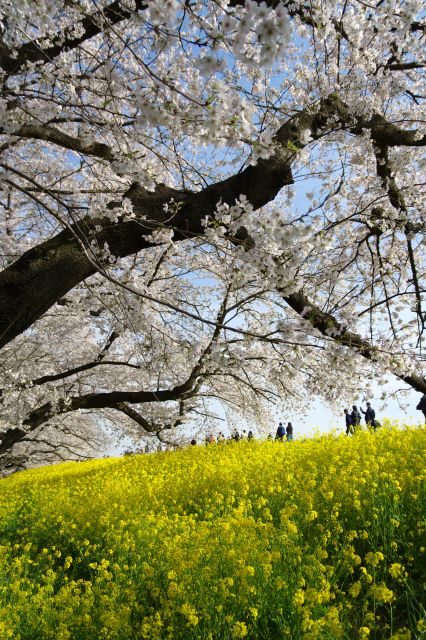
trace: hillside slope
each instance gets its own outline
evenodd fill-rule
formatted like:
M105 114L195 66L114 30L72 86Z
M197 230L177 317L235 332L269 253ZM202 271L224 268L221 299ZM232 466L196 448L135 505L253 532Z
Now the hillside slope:
M123 639L267 639L425 639L426 433L425 428L383 429L375 434L363 432L351 438L330 436L290 443L246 442L189 448L181 451L79 463L69 463L23 472L0 481L0 638L72 640Z

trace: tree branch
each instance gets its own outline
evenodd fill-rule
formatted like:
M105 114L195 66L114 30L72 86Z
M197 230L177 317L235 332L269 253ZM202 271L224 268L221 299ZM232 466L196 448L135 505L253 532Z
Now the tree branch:
M56 35L51 45L45 48L40 47L36 41L23 44L12 53L2 42L0 48L0 67L10 75L19 74L28 63L41 62L50 62L62 52L73 50L84 42L104 31L107 26L116 24L128 18L137 11L146 9L148 4L140 0L135 0L135 9L131 10L124 9L120 0L116 0L105 8L83 18L79 24L82 35L76 37L72 35L70 29ZM77 25L73 25L73 31Z
M308 321L316 329L324 336L331 337L338 343L356 350L360 355L369 360L374 361L377 355L377 349L366 340L357 334L347 330L336 318L330 314L323 311L317 307L301 292L289 295L283 295L284 300L288 303L291 308ZM426 393L426 380L420 376L414 375L406 375L392 372L399 378L414 389L422 393Z
M37 386L69 377L78 373L89 370L102 365L122 366L140 370L140 365L133 364L126 362L113 361L109 360L105 360L99 357L97 360L77 366L68 370L54 374L42 376L20 386L27 388L33 386Z
M129 417L143 428L146 432L150 433L154 432L158 428L157 425L153 425L144 418L141 414L131 407L129 407L125 402L121 402L111 408L118 410L123 413Z
M71 136L51 126L47 125L26 124L7 134L15 137L36 139L51 143L66 149L74 151L83 155L88 155L96 157L109 162L113 162L115 157L111 149L107 144L96 142L87 144L83 139ZM0 134L4 134L4 129L0 126Z
M28 434L56 416L78 410L89 409L113 408L125 413L148 431L155 431L159 429L158 425L151 424L147 421L137 412L127 405L155 402L180 401L185 400L196 395L202 383L202 370L205 359L210 353L220 334L227 311L227 301L231 287L230 283L226 289L224 297L216 316L216 326L207 345L203 350L185 382L167 390L130 392L126 391L117 391L106 393L94 393L81 396L61 398L56 404L48 402L30 412L23 422L23 426L28 427L27 431L17 428L9 429L3 433L0 448L0 454L9 449ZM103 362L95 361L94 366Z

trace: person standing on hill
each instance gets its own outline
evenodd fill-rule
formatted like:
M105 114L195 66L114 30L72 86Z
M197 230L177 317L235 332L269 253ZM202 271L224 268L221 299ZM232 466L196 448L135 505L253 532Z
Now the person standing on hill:
M353 432L352 425L352 419L351 415L348 410L349 409L344 409L345 418L346 428L346 435L350 436Z
M237 429L238 428L234 428L234 429L231 436L231 440L238 442L240 439L240 435Z
M276 441L280 441L282 442L284 437L286 433L285 429L281 421L279 424L276 434L275 439Z
M364 415L366 424L368 427L372 427L375 430L380 424L376 421L375 416L375 412L373 408L371 406L370 402L367 402L367 409L364 411L360 406L360 410Z
M292 441L293 439L293 427L291 422L288 422L286 429L286 437L287 441Z
M353 430L354 433L360 426L361 422L361 415L356 405L353 405L351 415L351 419Z
M422 411L426 422L426 394L424 394L421 399L419 403L416 408L417 410Z

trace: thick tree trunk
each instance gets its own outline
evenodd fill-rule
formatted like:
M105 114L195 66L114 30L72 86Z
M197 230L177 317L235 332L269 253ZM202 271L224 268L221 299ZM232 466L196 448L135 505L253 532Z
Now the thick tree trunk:
M285 154L280 153L268 160L262 160L255 166L250 166L240 173L225 180L210 186L197 193L180 192L160 184L154 193L147 191L137 184L133 185L126 195L132 202L136 216L136 220L116 222L85 219L77 226L70 227L80 238L83 230L89 240L94 239L101 248L106 242L112 255L118 257L130 255L153 246L146 238L152 230L165 224L175 230L175 240L182 240L201 235L204 231L202 224L205 215L214 213L218 201L233 203L243 193L256 209L274 199L283 186L293 182L291 171L287 163L292 152L287 150ZM0 348L5 345L28 328L73 287L95 273L96 268L87 255L87 251L70 230L64 230L53 238L28 251L0 274ZM172 199L182 204L175 216L170 221L170 212L164 212L164 205ZM146 217L143 222L137 221L142 216ZM102 229L95 233L95 226Z

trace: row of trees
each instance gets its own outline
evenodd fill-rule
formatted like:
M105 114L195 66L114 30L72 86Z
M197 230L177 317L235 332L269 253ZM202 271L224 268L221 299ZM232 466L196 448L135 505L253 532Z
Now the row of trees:
M213 427L218 400L227 412L263 423L274 403L298 405L305 396L342 397L391 372L405 387L426 393L422 346L425 325L422 241L425 233L425 28L421 2L300 1L208 0L71 0L31 4L7 0L1 5L0 196L1 249L0 300L1 453L5 461L20 452L43 460L92 454L105 445L106 434L167 438L190 420Z

